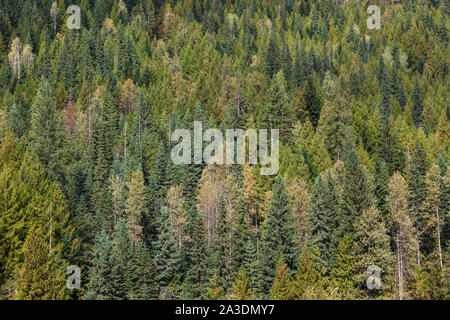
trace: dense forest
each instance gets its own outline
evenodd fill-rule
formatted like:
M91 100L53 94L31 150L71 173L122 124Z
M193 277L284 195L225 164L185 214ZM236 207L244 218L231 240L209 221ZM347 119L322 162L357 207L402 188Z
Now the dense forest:
M357 1L349 0L2 0L0 4L0 292L2 299L450 299L450 156L449 31L450 0ZM174 164L170 156L175 143L168 137L177 128L193 129L195 121L203 121L203 128L280 129L279 168L277 175L262 175L258 165ZM72 264L81 268L81 289L68 290L66 268ZM374 4L381 8L381 29L369 29L367 7ZM80 6L80 28L67 28L71 5ZM381 287L373 287L368 266L378 266Z

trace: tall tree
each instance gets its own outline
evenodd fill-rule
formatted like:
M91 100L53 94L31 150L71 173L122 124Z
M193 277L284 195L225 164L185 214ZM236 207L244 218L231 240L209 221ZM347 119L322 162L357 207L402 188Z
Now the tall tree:
M128 191L128 198L126 204L126 211L128 218L128 229L130 233L130 237L133 248L136 246L138 242L142 241L144 236L143 233L142 221L143 217L147 214L147 210L146 206L147 202L146 191L146 187L144 183L143 175L141 170L137 170L132 173L130 181L127 183Z
M275 271L279 256L282 254L286 257L286 262L291 271L295 265L298 251L295 244L295 228L293 215L284 181L280 175L273 185L272 194L265 222L263 227L261 239L261 249L259 253L260 257L260 278L262 289L264 295L268 294L275 276Z
M402 300L408 297L407 287L410 282L413 275L413 270L415 266L414 258L418 245L416 235L413 224L413 220L408 209L408 202L409 194L406 182L400 173L397 172L391 177L389 185L389 192L387 198L387 202L390 213L390 221L392 225L394 236L396 255L396 295L398 299Z

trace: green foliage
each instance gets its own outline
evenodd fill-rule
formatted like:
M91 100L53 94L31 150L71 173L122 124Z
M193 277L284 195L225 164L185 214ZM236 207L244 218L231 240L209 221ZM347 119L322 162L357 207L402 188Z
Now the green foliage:
M267 298L272 297L304 299L396 298L405 298L432 299L445 297L450 240L448 159L449 155L448 50L448 0L384 2L382 29L366 30L366 1L297 0L277 1L229 1L183 0L178 1L116 0L78 1L81 9L81 30L70 30L65 26L67 1L47 1L5 0L0 3L0 287L2 298L29 298L144 299ZM280 175L291 181L305 181L291 190L292 211L282 178L260 176L259 166L216 166L216 174L206 185L200 178L211 169L203 164L173 165L170 155L174 145L169 136L176 129L193 129L194 120L203 121L203 128L280 129ZM82 289L66 293L60 286L59 270L69 262L82 268ZM363 280L369 263L381 266L383 290L368 292ZM402 273L389 257L392 250L404 260ZM393 185L402 192L389 191L390 179L394 176ZM290 282L294 285L290 295L283 291ZM276 263L282 255L286 265ZM400 175L407 176L407 189Z

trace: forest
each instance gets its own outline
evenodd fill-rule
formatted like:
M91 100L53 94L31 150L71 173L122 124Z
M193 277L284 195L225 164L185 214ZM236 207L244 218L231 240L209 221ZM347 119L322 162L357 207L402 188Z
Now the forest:
M19 300L443 300L450 299L450 130L449 55L450 0L6 0L0 2L0 299ZM169 138L176 129L194 130L194 121L200 121L206 129L279 129L279 171L274 175L261 174L262 164L174 164L170 155L176 143ZM68 266L79 267L80 289L68 288ZM369 5L380 6L380 28L369 28Z

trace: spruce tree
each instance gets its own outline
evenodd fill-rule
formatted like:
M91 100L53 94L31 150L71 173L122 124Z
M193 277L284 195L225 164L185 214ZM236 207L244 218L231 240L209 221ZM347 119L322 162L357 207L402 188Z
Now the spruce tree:
M354 230L353 222L361 216L364 211L370 207L373 203L372 189L367 176L367 172L361 163L355 150L353 148L348 151L344 164L344 177L342 193L342 198L340 203L339 212L340 234L343 235L347 233L353 234Z
M36 152L43 164L49 169L51 173L58 175L62 174L61 169L61 153L64 143L64 133L62 125L62 118L60 113L56 107L55 101L52 97L50 84L48 80L42 79L39 85L38 91L34 99L31 109L31 127L29 137L30 137L32 150Z
M134 249L133 255L130 261L129 270L127 277L127 281L130 285L127 297L131 300L152 300L158 298L158 288L155 280L156 276L156 269L154 265L149 252L142 242L139 242Z
M298 251L295 244L295 230L294 219L284 181L280 175L275 182L272 190L272 194L265 222L263 227L261 239L261 249L259 253L260 265L260 278L263 295L268 294L275 276L275 271L279 256L282 254L286 257L286 262L291 271L294 267L296 262Z
M17 298L27 300L49 300L66 299L67 295L64 270L58 258L58 248L49 249L48 243L44 237L44 235L40 229L36 228L30 232L24 246L24 262L19 274L17 293Z
M112 283L112 299L119 300L126 299L131 285L127 280L130 269L130 262L132 255L132 247L126 222L125 220L120 220L116 226L111 254L111 264L110 279Z
M307 224L307 230L308 246L317 250L319 254L317 258L319 263L331 270L333 265L336 251L336 232L338 225L337 217L338 203L338 197L336 187L336 183L329 170L325 180L322 175L318 176L312 190L310 203L309 204Z
M272 301L273 300L291 300L293 296L293 287L290 273L286 264L284 261L283 256L281 255L277 264L276 273L273 284L270 291Z
M350 234L345 234L343 238L340 241L338 247L338 251L335 268L333 269L332 274L333 279L338 291L338 295L344 299L350 299L354 298L356 292L355 287L354 279L356 258L355 254L354 245L355 245L352 237Z
M266 74L271 78L276 74L278 73L281 67L281 60L282 56L277 39L276 32L275 30L272 30L270 36L269 44L265 55L265 62Z
M84 298L90 300L110 300L113 296L113 284L111 278L111 270L112 266L111 261L112 243L105 231L101 231L96 236L95 243L92 249L92 265L89 269L89 280Z
M360 289L367 289L366 283L367 275L366 271L369 266L374 265L378 266L381 270L383 282L382 290L370 290L366 291L367 295L372 298L376 295L385 294L389 294L391 291L393 276L393 271L392 266L395 260L390 248L390 240L384 219L379 211L376 207L372 206L363 211L362 215L358 219L354 221L354 228L355 232L353 236L355 250L354 254L357 259L355 262L355 276L356 286Z
M207 277L208 272L206 262L206 256L207 252L206 243L205 229L202 217L198 216L196 220L196 225L192 239L193 243L189 255L190 262L191 264L186 276L183 286L184 297L188 299L203 299L206 297L208 284Z
M412 99L413 101L413 110L412 114L414 123L418 128L422 122L422 114L424 106L423 98L418 78L417 78L415 83L413 95Z

